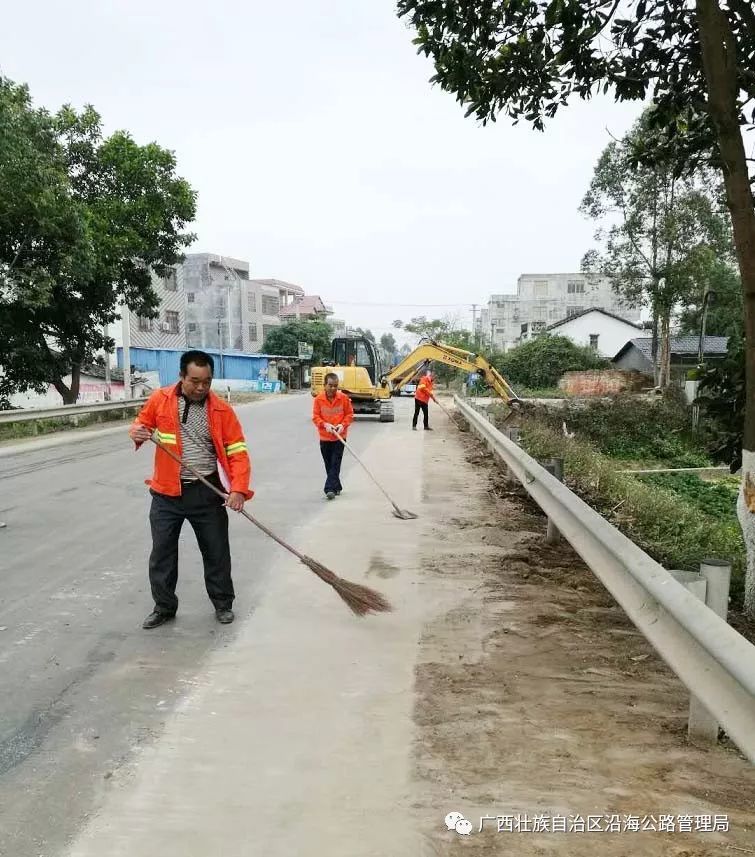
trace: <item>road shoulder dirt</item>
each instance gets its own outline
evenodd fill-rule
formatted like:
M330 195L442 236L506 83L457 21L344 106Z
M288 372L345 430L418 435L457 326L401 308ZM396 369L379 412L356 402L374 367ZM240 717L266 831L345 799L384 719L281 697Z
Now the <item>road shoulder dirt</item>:
M544 545L545 519L516 483L507 483L484 446L445 419L425 446L424 489L427 512L421 582L431 591L445 591L444 605L424 627L419 646L416 677L414 769L416 802L429 856L459 853L545 855L553 853L693 857L755 853L755 772L734 747L725 744L709 752L691 747L686 740L687 692L568 544ZM469 836L445 829L444 816L452 810L463 814L473 825ZM591 823L602 831L586 832Z

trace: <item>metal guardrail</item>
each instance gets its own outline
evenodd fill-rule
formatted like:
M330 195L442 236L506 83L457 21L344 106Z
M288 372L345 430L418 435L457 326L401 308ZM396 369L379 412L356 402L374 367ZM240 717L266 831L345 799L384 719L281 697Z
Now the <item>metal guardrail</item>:
M534 500L614 597L630 619L689 690L715 716L731 738L751 762L755 763L755 647L700 601L660 565L560 482L515 443L506 437L484 417L456 396L456 406L472 428L506 464Z
M108 412L143 405L147 400L147 398L134 399L76 405L65 405L53 408L27 409L20 409L5 411L0 411L0 424L9 424L17 422L25 422L34 420Z

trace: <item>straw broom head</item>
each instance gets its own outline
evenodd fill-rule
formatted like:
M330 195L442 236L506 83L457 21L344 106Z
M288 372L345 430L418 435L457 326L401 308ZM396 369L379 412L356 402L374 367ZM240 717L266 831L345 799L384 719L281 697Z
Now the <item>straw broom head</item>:
M301 561L324 581L329 583L355 615L362 617L369 613L392 612L392 606L382 594L366 586L348 581L339 577L316 560L306 556L302 556Z

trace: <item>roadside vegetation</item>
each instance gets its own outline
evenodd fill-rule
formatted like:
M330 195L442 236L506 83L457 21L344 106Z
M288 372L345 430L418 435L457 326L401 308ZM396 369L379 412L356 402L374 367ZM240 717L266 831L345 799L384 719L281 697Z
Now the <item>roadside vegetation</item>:
M709 481L694 473L629 474L623 471L636 469L715 467L708 454L712 430L692 431L690 410L675 393L654 397L627 395L592 401L568 401L563 407L531 406L521 422L520 444L538 460L555 457L564 459L565 484L666 568L696 570L701 559L714 556L732 560L732 607L741 608L744 582L745 548L736 515L736 502L739 480L735 475ZM503 419L503 409L495 409L495 421Z

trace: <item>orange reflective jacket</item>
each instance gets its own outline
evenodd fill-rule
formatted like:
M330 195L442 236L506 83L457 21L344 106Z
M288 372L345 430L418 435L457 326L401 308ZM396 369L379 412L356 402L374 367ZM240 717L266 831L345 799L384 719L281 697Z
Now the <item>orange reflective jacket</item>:
M221 480L228 491L242 493L248 501L255 493L250 490L251 464L241 425L232 407L210 391L208 396L207 413L210 432L217 456ZM156 432L156 439L180 456L182 452L178 402L179 384L154 391L134 421ZM170 496L181 496L181 466L162 450L157 447L155 454L153 478L145 481L155 492Z
M324 441L337 441L336 437L325 430L325 424L337 425L341 424L345 427L341 435L345 440L347 433L347 427L354 421L354 413L351 401L347 395L338 389L332 402L328 399L325 390L318 394L313 401L313 411L312 420L318 429L320 439Z
M417 386L415 393L415 398L421 402L427 403L433 394L433 380L427 377L423 377Z

